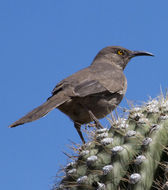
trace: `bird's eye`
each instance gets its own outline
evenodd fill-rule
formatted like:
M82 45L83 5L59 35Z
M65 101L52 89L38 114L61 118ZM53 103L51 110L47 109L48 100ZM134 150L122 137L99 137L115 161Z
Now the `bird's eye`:
M124 55L124 52L122 50L118 50L117 53L119 55Z

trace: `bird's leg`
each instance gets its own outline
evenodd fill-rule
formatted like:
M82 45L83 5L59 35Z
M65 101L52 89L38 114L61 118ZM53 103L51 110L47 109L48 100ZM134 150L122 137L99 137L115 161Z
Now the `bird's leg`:
M89 114L92 120L94 121L96 128L100 129L100 128L103 128L103 126L100 124L99 120L95 116L93 113L86 105L84 105L80 102L80 104ZM82 132L79 129L80 133ZM79 135L82 136L79 134ZM81 139L83 138L83 137ZM78 130L77 131L78 131ZM79 132L78 132L79 133Z
M88 110L89 113L94 122L95 122L96 128L101 129L99 128L103 128L103 127L100 123L99 121L92 112L91 110Z
M74 121L74 126L76 129L84 145L85 143L85 141L83 136L81 130L80 131L81 125L79 123L75 122Z

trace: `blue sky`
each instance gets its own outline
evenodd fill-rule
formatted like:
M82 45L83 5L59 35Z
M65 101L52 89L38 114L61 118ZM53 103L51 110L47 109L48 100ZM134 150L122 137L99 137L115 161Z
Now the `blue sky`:
M139 1L131 0L126 1L98 0L60 0L31 0L27 1L19 0L6 0L0 2L0 84L1 88L0 103L1 109L0 132L1 136L0 141L0 148L1 152L0 161L0 189L31 190L43 190L50 189L55 180L55 176L61 165L66 164L68 160L62 151L68 151L68 146L70 140L80 143L80 139L69 118L57 110L52 111L49 115L35 122L27 124L22 127L11 129L6 127L17 119L43 102L49 97L52 90L59 81L82 68L87 67L92 61L94 57L101 48L111 45L120 45L132 50L145 50L154 53L156 57L137 57L130 62L125 71L125 74L128 80L128 87L126 95L120 106L127 107L126 99L131 101L140 102L148 100L149 96L154 97L160 95L160 86L164 91L168 86L167 74L168 72L168 63L167 59L168 51L168 13L167 9L168 5L168 1L143 0ZM104 120L102 122L106 125L108 121Z

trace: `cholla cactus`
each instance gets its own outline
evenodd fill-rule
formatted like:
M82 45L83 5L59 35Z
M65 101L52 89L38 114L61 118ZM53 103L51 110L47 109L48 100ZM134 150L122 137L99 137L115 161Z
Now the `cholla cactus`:
M124 190L128 189L133 190L142 190L157 189L168 190L168 109L168 99L163 97L151 101L140 107L136 107L128 111L129 114L127 119L120 118L119 120L110 123L111 127L109 129L105 128L94 131L91 141L84 145L78 147L76 158L64 168L65 175L57 187L54 187L54 190L120 190Z

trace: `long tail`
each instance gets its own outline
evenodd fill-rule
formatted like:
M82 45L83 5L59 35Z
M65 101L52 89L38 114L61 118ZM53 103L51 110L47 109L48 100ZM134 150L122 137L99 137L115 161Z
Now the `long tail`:
M61 94L57 95L59 96L56 95L50 98L44 103L27 114L23 117L18 120L9 126L10 128L15 127L19 125L21 125L25 123L34 121L44 116L49 112L55 108L59 106L65 102L69 99L69 97L65 97L62 93L62 97Z

